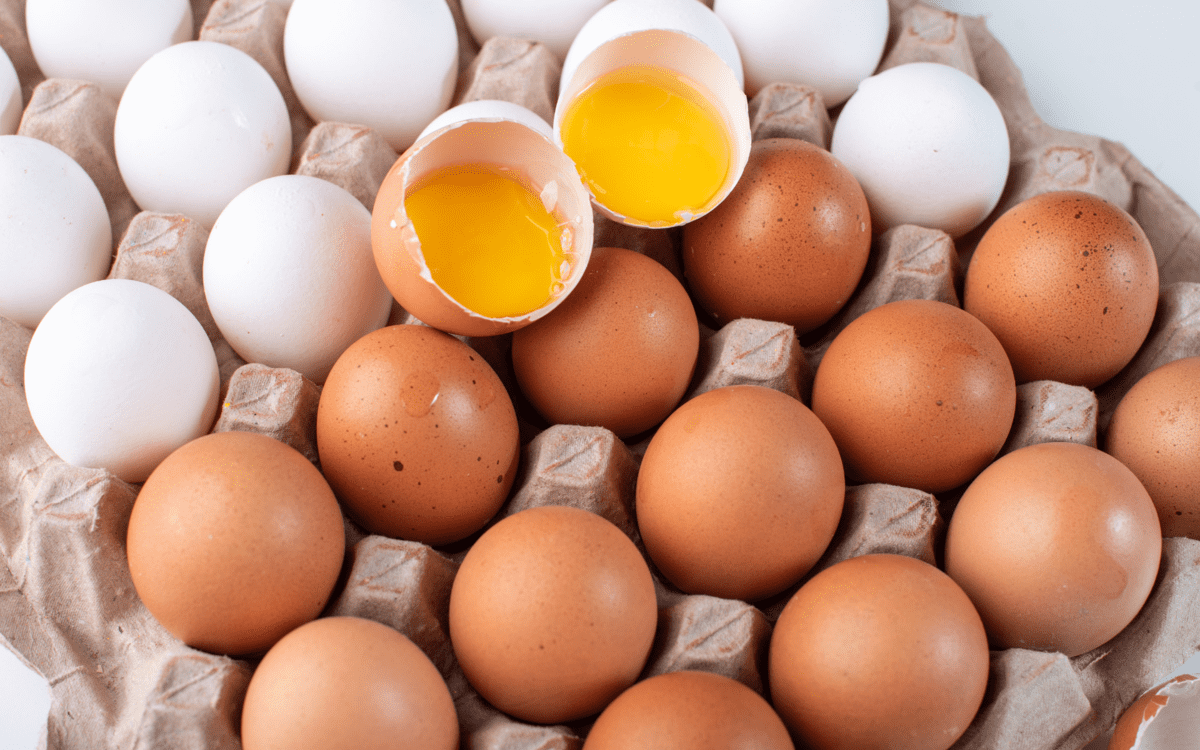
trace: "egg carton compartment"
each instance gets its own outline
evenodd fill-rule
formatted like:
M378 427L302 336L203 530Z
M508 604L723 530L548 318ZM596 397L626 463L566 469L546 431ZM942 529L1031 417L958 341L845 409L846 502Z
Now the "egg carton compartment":
M0 640L52 684L52 705L44 745L49 748L122 747L237 748L241 701L256 661L207 654L182 645L149 615L133 589L124 552L126 527L138 488L102 471L67 466L42 441L27 410L22 367L32 331L0 317L0 488ZM1017 416L1004 451L1057 439L1095 445L1120 397L1146 372L1173 359L1200 354L1200 217L1115 142L1051 128L1032 111L1017 69L980 19L956 16L925 3L891 0L892 30L881 68L924 59L950 64L976 78L995 96L1009 126L1013 165L1004 195L992 218L1029 196L1051 189L1079 189L1099 194L1133 214L1150 238L1160 266L1161 294L1152 331L1134 361L1096 392L1044 380L1019 387ZM23 1L1 0L0 38L18 70L27 105L20 132L54 144L79 161L100 188L118 240L110 277L144 280L171 293L199 318L219 357L223 403L214 430L252 430L282 439L316 463L315 413L320 387L295 372L245 363L221 337L204 300L200 270L208 230L188 217L138 211L117 172L111 139L116 105L93 84L41 77L24 36ZM1168 539L1155 588L1138 617L1110 643L1079 657L1017 649L993 652L985 705L956 747L1074 750L1109 730L1123 709L1200 644L1200 541ZM469 685L455 661L448 634L448 589L470 541L441 549L368 534L347 518L347 564L326 614L357 615L392 625L422 647L446 679L459 712L464 748L580 748L589 723L542 727L513 720L485 703ZM816 365L836 333L861 314L888 301L923 297L958 304L965 264L988 222L956 242L942 231L900 226L875 239L865 279L843 312L801 342L787 325L745 319L702 331L701 352L689 396L739 382L766 385L807 402ZM293 126L292 172L322 177L349 190L368 207L397 154L372 130L347 123L313 123L298 105L282 64L283 7L269 0L193 0L198 37L235 45L262 63L283 91ZM539 505L573 505L603 515L638 543L633 501L637 467L648 436L625 443L603 428L545 425L525 414L519 475L501 516ZM762 693L771 627L795 586L765 601L753 603L680 593L656 575L660 625L644 675L698 668L730 676ZM873 552L895 552L936 564L953 497L882 484L847 487L845 510L835 538L810 575L840 560ZM457 0L450 0L460 36L461 74L454 102L500 97L551 117L561 64L540 45L500 37L480 47L467 35ZM827 148L833 123L818 94L807 87L772 83L750 101L752 136L800 138ZM653 257L681 278L678 232L625 227L597 216L595 244L624 246ZM519 402L508 362L508 336L468 341L491 363ZM396 307L391 323L419 323Z

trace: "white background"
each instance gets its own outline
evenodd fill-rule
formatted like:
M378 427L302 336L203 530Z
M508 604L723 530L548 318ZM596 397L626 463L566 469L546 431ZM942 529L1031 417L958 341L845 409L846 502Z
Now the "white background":
M1192 206L1200 209L1200 48L1195 35L1200 26L1200 3L1188 0L946 0L940 6L956 12L985 16L990 30L1003 44L1023 72L1035 108L1048 123L1061 128L1098 135L1125 144L1137 158ZM0 750L34 749L49 708L49 691L44 680L25 669L6 649L0 646ZM1200 656L1187 662L1190 670L1200 670Z

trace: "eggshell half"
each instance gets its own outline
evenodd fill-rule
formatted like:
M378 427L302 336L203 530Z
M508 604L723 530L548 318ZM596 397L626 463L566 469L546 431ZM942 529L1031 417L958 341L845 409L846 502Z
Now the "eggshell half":
M593 235L593 218L589 194L580 179L573 163L554 143L546 123L532 111L508 102L485 100L461 105L436 118L414 144L390 169L381 186L372 213L372 248L381 277L399 304L423 323L450 333L468 336L487 336L512 331L546 315L577 285L590 258ZM433 171L459 164L487 164L519 173L540 194L545 207L559 218L564 249L572 260L562 276L562 288L545 305L527 314L513 317L491 318L476 313L452 298L436 284L423 256L419 237L407 216L404 203L408 188Z

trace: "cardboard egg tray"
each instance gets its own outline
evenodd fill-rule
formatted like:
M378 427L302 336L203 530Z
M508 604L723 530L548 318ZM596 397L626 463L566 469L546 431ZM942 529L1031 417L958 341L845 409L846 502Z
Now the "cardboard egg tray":
M30 418L23 391L23 362L32 331L0 317L0 640L51 683L52 705L44 739L45 748L239 748L240 707L254 662L198 652L173 639L145 610L131 584L125 556L125 529L138 489L105 472L66 465L44 444ZM1032 111L1019 72L979 18L960 17L911 0L892 0L892 29L882 68L921 59L948 63L976 77L996 97L1010 130L1013 167L997 214L1034 193L1063 188L1090 190L1127 209L1147 232L1158 258L1162 285L1158 313L1145 345L1127 369L1096 391L1044 381L1019 386L1016 420L1004 451L1052 439L1094 444L1121 395L1148 370L1200 349L1200 217L1115 142L1050 128ZM221 338L204 301L200 272L207 231L188 217L138 212L117 171L111 139L116 105L91 83L41 78L24 37L23 0L0 0L0 40L19 72L27 105L19 132L56 144L82 164L103 194L119 244L110 276L154 283L180 299L201 321L219 356L224 399L214 430L254 430L282 439L316 462L315 417L320 388L293 371L244 363ZM1200 541L1168 539L1153 594L1133 623L1110 643L1079 657L1017 649L994 652L985 704L956 749L1074 750L1107 732L1126 705L1200 648ZM589 725L541 726L514 721L487 705L468 685L452 654L447 625L449 588L468 543L442 549L368 534L346 520L348 561L327 613L368 617L395 627L420 645L445 676L459 711L463 749L579 748ZM689 396L731 383L758 383L808 401L812 373L833 336L860 313L891 300L923 297L957 304L964 268L982 228L956 242L940 231L902 225L876 239L866 277L849 305L823 330L802 343L786 325L742 319L702 334L701 355ZM198 37L238 46L261 62L278 83L290 108L295 144L292 171L325 178L348 189L368 207L396 153L372 130L348 124L314 123L302 111L284 73L282 43L285 9L269 0L193 0ZM634 516L634 481L646 440L628 445L603 428L542 425L531 411L521 408L522 468L502 515L545 503L576 505L603 515L639 542ZM763 693L767 650L773 622L796 587L758 604L681 593L658 579L660 622L645 675L690 668L721 672ZM954 498L886 485L849 486L841 526L816 571L847 557L873 552L901 553L936 563ZM460 32L462 71L456 101L495 97L518 102L549 119L556 96L560 63L540 45L509 39L494 39L480 50L466 32L456 0L451 0ZM802 86L774 84L749 103L754 138L796 137L827 147L833 126L818 94ZM621 245L654 257L680 276L677 231L633 229L597 217L596 245ZM508 337L468 340L489 360L519 401L508 362ZM391 322L416 322L397 307Z

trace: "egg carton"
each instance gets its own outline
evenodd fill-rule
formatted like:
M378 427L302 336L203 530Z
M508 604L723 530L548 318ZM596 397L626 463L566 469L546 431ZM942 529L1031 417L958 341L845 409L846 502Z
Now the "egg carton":
M201 653L172 638L148 613L132 587L125 555L125 531L138 488L102 471L62 463L39 436L24 400L23 364L32 331L0 317L0 636L2 642L51 683L52 703L42 747L57 749L112 747L239 748L240 707L255 661ZM892 27L881 69L912 61L946 62L977 78L995 97L1009 126L1013 167L996 216L1025 198L1050 189L1079 189L1099 194L1130 212L1146 230L1159 262L1162 291L1150 336L1130 366L1095 391L1043 380L1018 387L1016 420L1003 452L1054 439L1095 445L1119 399L1143 374L1168 361L1200 353L1200 217L1116 142L1050 128L1029 104L1019 72L982 21L909 0L891 0ZM54 144L78 160L99 186L119 241L110 276L154 283L179 299L199 318L221 362L222 406L213 431L240 430L271 434L317 463L314 417L321 388L296 372L243 362L222 338L205 304L200 271L207 230L185 216L139 212L119 176L111 143L116 104L87 82L42 79L24 35L23 0L0 0L0 39L18 71L27 104L20 132ZM1154 590L1138 617L1114 640L1080 657L1010 648L992 653L988 690L981 711L954 748L1076 749L1109 730L1125 707L1200 645L1200 541L1168 539ZM348 562L326 613L361 616L389 624L419 644L446 678L459 713L464 749L579 749L589 722L544 727L515 721L491 707L470 687L456 663L448 635L448 591L469 542L438 548L369 534L346 519ZM864 281L846 308L825 327L800 341L788 325L739 319L717 330L705 328L690 396L725 385L754 382L808 401L814 371L831 339L855 317L890 300L924 298L958 304L964 266L987 223L956 242L940 231L902 225L876 238ZM648 436L626 443L602 428L546 425L521 399L509 363L509 336L468 340L500 374L518 406L523 447L519 475L501 517L538 504L574 505L599 513L639 542L634 516L634 485ZM345 187L368 207L397 154L372 130L350 124L312 122L298 104L282 63L283 7L269 0L193 0L198 38L228 43L249 53L271 73L288 103L294 134L292 171L324 178ZM763 603L682 594L654 572L661 618L645 676L688 668L726 674L762 693L771 628L795 586ZM846 558L879 551L904 554L936 564L956 497L879 484L847 487L844 515L834 540L812 573ZM512 100L550 118L561 65L543 46L515 39L494 39L480 48L468 35L457 0L449 0L459 30L461 70L456 102L487 98ZM818 92L802 86L773 83L749 102L753 138L793 137L828 148L833 125ZM620 245L656 258L681 279L678 231L628 228L596 215L596 245ZM390 323L420 323L396 306Z

